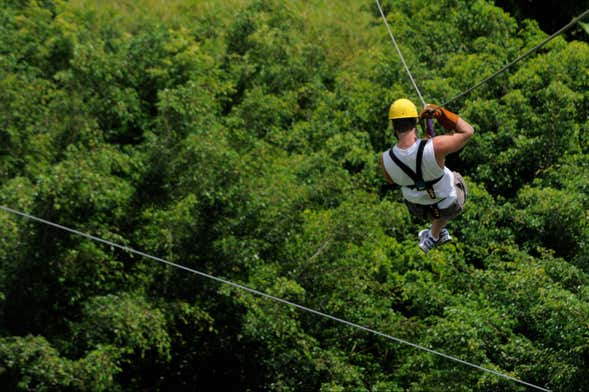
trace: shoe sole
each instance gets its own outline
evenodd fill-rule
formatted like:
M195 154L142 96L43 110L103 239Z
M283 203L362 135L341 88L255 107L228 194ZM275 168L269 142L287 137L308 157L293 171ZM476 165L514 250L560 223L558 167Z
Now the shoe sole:
M417 246L426 254L430 251L428 250L432 250L431 249L427 250L429 249L425 249L420 245Z
M420 240L420 244L419 242L418 246L423 252L427 254L429 251L435 248L453 241L452 237L448 236L448 238L447 239L443 241L440 240L435 244L436 245L428 250L421 246L421 236L429 230L426 229L419 232L418 237Z

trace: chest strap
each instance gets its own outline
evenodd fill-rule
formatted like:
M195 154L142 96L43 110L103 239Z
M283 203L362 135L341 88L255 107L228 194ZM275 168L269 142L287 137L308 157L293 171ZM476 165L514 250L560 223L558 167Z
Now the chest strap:
M421 139L418 148L416 160L416 172L415 172L402 162L393 152L393 148L389 149L389 154L391 158L403 172L413 180L414 184L407 187L411 189L416 189L419 191L427 191L430 198L435 199L436 195L433 186L445 176L443 175L431 181L424 181L422 173L422 162L424 149L428 141Z

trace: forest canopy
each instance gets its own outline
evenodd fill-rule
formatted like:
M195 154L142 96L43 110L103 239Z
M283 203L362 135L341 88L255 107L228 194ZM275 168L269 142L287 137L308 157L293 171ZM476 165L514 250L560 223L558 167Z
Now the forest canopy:
M475 136L462 151L449 157L447 165L465 176L469 189L466 210L449 226L455 241L425 255L416 245L417 232L426 226L409 215L399 192L378 193L382 178L377 157L395 141L386 116L392 100L405 96L419 103L374 2L357 0L342 2L279 0L138 0L4 0L0 6L0 204L337 317L555 391L586 391L589 372L589 43L560 36L512 68L448 107L475 127ZM63 230L0 211L0 383L6 391L73 391L200 390L214 384L217 391L527 391L524 385L376 336ZM488 0L382 0L383 9L426 101L439 104L468 88L550 35L535 20L512 16Z

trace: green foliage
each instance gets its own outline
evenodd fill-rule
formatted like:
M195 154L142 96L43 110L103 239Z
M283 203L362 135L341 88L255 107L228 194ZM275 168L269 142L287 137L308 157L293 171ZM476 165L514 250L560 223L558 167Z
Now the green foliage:
M580 22L578 22L580 26L584 29L587 34L589 35L589 24Z
M133 194L133 187L121 177L130 172L132 168L127 156L117 151L111 147L97 148L91 151L80 150L74 147L69 149L66 153L66 158L56 165L47 173L38 177L38 193L37 200L69 222L77 220L85 221L88 217L92 216L98 221L112 220L116 221L122 219L125 214L126 208Z
M75 329L80 340L91 347L101 344L111 344L115 346L124 347L124 353L129 354L134 353L144 357L148 351L153 351L163 358L169 358L170 341L166 331L164 315L158 310L153 308L140 296L123 293L119 295L110 295L92 298L84 304L83 311L84 319Z
M589 182L589 46L561 37L449 107L476 127L475 136L461 152L448 157L447 166L465 175L469 190L465 212L448 225L455 242L424 255L415 244L422 225L409 215L398 192L376 196L382 179L377 156L394 142L386 117L389 103L402 95L419 101L373 3L359 2L229 0L48 1L11 0L0 6L0 204L152 254L197 271L227 279L556 391L583 391L588 377ZM365 332L119 249L2 212L0 216L0 384L8 390L187 390L214 382L219 390L322 391L524 390L523 386L391 340ZM518 21L487 0L383 1L384 11L426 101L440 104L476 83L548 36L533 20Z
M475 148L467 153L480 163L476 170L477 176L488 185L493 192L512 197L523 185L532 181L539 171L549 168L568 155L577 153L584 148L582 127L586 120L583 114L587 105L587 98L579 92L585 91L589 80L581 64L586 63L588 58L587 45L574 42L566 46L560 39L551 44L555 49L524 62L508 82L510 89L500 100L475 102L468 111L473 114L475 122L480 125L482 134Z
M26 391L32 390L43 391L62 390L66 389L99 391L118 390L115 377L121 370L118 365L120 354L117 348L113 346L98 346L85 357L75 361L60 356L59 352L43 337L29 335L25 337L4 338L0 340L0 379L7 390Z
M514 224L527 229L518 232L519 241L525 243L532 249L543 245L555 250L556 254L566 258L571 259L583 248L588 228L587 212L582 203L579 196L575 193L545 187L541 188L523 188L518 197L519 209L513 212ZM579 266L586 269L588 266Z

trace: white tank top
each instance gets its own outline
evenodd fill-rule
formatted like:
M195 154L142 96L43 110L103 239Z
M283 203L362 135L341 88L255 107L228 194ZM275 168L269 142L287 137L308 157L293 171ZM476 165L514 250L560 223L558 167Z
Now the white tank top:
M454 185L454 174L446 167L440 168L435 158L433 143L428 140L424 149L422 163L422 173L424 181L431 181L443 176L440 180L433 185L436 198L432 199L426 190L420 191L414 188L408 188L415 183L403 170L396 165L390 156L388 150L383 153L384 168L394 182L402 187L402 192L405 199L414 204L429 205L438 203L438 207L442 209L450 207L456 199L456 191ZM396 157L412 170L416 172L416 161L419 139L412 146L406 149L402 149L395 145L393 151Z

